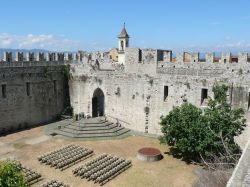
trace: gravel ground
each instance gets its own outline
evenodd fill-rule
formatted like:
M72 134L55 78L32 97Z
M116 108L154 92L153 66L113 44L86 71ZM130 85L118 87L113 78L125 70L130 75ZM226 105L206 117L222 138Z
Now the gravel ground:
M69 140L53 137L49 137L44 134L44 126L35 128L12 134L6 136L0 137L0 158L15 158L21 161L22 164L42 174L43 180L32 186L38 186L52 179L56 179L61 181L74 187L83 187L100 186L88 180L78 178L72 175L72 169L92 159L99 154L104 153L114 154L121 157L132 160L133 166L106 184L104 185L107 187L173 187L191 186L196 182L197 178L195 171L199 166L189 165L182 161L174 158L164 153L168 152L168 148L164 145L160 145L158 140L154 138L139 136L131 136L124 139L92 141L77 141ZM95 154L94 156L83 161L63 171L57 170L41 163L36 159L40 155L55 150L72 143L86 147L94 150ZM141 148L151 146L160 149L164 156L162 160L157 162L147 163L137 160L136 157L137 151Z

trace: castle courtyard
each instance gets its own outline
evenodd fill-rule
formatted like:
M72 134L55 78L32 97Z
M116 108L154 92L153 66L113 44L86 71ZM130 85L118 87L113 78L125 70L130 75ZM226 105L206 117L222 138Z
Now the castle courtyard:
M132 135L122 139L104 140L82 141L67 139L55 136L50 136L45 134L46 125L0 137L0 158L9 158L18 160L26 167L38 172L42 175L43 180L32 186L39 186L52 179L56 179L73 187L96 186L100 186L100 185L73 175L72 170L78 166L83 164L88 161L103 153L113 154L132 161L132 166L124 172L105 184L106 187L129 187L136 187L143 186L158 187L181 186L185 187L192 186L197 179L196 171L200 167L190 164L188 164L167 154L169 150L167 146L159 144L159 140L156 138L136 135ZM93 150L95 155L76 164L62 171L40 163L37 158L40 155L56 150L70 144L76 144ZM157 162L145 162L137 160L136 156L139 149L146 146L149 146L157 148L161 151L164 157L163 159Z
M250 1L169 1L165 0L143 1L116 1L112 0L102 1L87 1L75 0L58 2L49 0L35 1L12 1L1 1L0 58L0 187L182 187L250 187L250 33L250 16L249 11Z

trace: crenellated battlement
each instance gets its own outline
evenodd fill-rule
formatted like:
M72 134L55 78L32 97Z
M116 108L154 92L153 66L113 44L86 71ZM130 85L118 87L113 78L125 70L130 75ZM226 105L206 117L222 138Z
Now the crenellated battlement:
M205 57L201 58L200 53L196 52L194 53L184 52L178 53L174 57L172 51L168 50L148 49L131 48L127 48L125 54L125 71L128 73L134 73L149 74L153 75L159 73L170 72L170 68L172 73L175 72L178 74L178 71L173 69L186 69L185 71L192 73L191 69L210 69L212 75L213 70L220 69L224 69L226 70L231 68L240 68L245 69L250 67L250 58L247 53L240 53L236 56L232 55L232 53L222 53L219 57L214 55L216 53L207 53L203 55Z
M160 61L167 62L183 62L187 63L191 62L200 63L198 62L215 63L223 63L221 64L230 63L239 63L250 62L250 56L248 56L248 53L245 53L241 52L237 54L239 55L234 56L230 53L222 53L219 57L214 55L216 54L214 53L207 53L205 54L205 58L201 58L199 52L190 53L190 52L178 52L174 58L172 51L170 50L148 49L130 48L129 47L126 51L125 57L126 59L126 63L136 63L134 62L143 63L151 63Z
M53 52L25 52L27 53L22 52L18 52L14 53L10 52L4 52L3 57L0 61L0 67L17 67L38 66L48 66L76 63L81 63L79 64L86 63L91 64L94 66L97 59L102 67L102 68L107 69L112 69L111 65L115 65L114 64L107 54L108 53L94 52L89 53L82 51L80 51L76 53L66 53L68 52L63 53L57 52L59 53Z
M238 55L232 55L232 53L223 53L222 52L220 56L216 56L215 53L207 53L201 56L199 52L190 53L188 52L179 52L175 56L171 50L148 49L132 48L127 48L125 52L125 70L128 72L132 72L136 73L139 69L140 72L149 73L153 72L156 73L156 69L160 67L165 67L166 63L181 64L188 64L193 66L196 64L202 64L202 66L206 66L206 64L211 64L212 66L216 64L223 64L221 65L229 64L246 63L250 62L250 56L248 56L248 53L238 53ZM36 52L38 53L30 52L16 52L15 54L11 52L4 52L3 58L0 62L0 67L4 67L13 66L17 67L20 66L25 66L54 65L66 63L79 62L95 62L95 58L96 59L102 60L106 58L100 56L101 53L95 53L87 54L79 52L78 53L42 52Z
M88 57L78 52L79 53L72 53L42 52L33 53L35 52L29 52L23 53L25 52L18 52L14 53L10 52L5 52L3 53L3 57L2 61L0 58L0 67L19 67L40 66L54 66L58 65L69 64L75 62L86 62L88 58Z
M21 52L17 52L14 54L11 52L4 52L3 54L3 58L0 62L42 62L47 61L45 62L66 61L64 62L73 61L81 61L85 58L84 57L81 53L66 53L48 52L36 52L38 53L30 52L25 52L27 53Z

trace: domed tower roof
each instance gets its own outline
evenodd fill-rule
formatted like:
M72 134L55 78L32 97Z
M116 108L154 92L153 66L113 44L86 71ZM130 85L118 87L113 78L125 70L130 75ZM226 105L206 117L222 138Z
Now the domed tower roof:
M119 38L129 38L129 36L127 32L125 27L125 23L124 22L122 30L119 36Z

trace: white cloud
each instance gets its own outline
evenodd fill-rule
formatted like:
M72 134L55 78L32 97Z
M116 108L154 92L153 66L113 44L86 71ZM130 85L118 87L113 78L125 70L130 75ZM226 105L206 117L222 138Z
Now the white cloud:
M30 49L39 48L58 51L69 50L77 50L82 48L83 47L81 43L81 42L69 39L64 36L65 35L54 36L50 34L45 35L47 34L36 35L30 34L22 36L18 35L15 35L7 33L0 33L0 48L9 48L26 49Z

